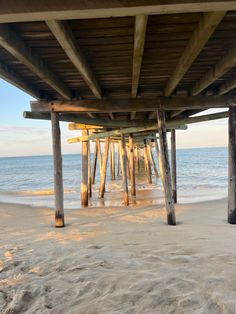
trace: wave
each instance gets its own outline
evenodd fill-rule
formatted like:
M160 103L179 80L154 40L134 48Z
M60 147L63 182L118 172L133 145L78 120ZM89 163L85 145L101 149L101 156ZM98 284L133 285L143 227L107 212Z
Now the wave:
M45 189L41 190L37 190L13 191L5 193L3 193L9 195L22 196L49 196L54 195L54 189ZM72 189L64 189L64 193L67 194L76 192Z

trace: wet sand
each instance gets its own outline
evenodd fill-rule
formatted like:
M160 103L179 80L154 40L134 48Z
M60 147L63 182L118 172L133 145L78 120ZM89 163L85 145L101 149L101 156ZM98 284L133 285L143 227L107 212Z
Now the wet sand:
M67 228L55 229L53 225L54 214L51 209L9 204L0 204L1 221L0 226L0 313L77 313L82 314L127 313L187 313L235 313L236 295L236 255L235 251L236 227L226 222L227 199L213 201L180 205L176 207L178 226L167 226L165 210L161 204L147 205L143 203L139 206L123 207L99 207L80 210L66 210L66 218ZM144 198L146 203L148 194Z

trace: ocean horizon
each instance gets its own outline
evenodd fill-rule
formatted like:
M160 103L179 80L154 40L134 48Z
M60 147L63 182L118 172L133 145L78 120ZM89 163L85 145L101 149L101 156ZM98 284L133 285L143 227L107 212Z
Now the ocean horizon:
M188 203L223 198L227 196L228 168L228 154L227 147L216 147L212 148L183 148L177 149L177 177L178 199L178 203ZM34 206L43 206L54 207L53 186L53 164L52 155L41 155L39 156L22 156L0 157L0 171L1 175L0 184L0 201L3 202L24 204ZM65 208L80 208L80 202L81 159L81 153L76 154L63 154L63 170L65 197ZM137 189L149 189L162 191L162 186L160 178L158 180L153 174L153 184L149 185L145 176L137 177ZM120 179L115 181L110 180L109 162L108 161L106 193L122 190L122 183ZM96 199L98 192L99 171L97 171L96 185L93 188L93 197ZM93 154L91 154L91 161L93 158Z

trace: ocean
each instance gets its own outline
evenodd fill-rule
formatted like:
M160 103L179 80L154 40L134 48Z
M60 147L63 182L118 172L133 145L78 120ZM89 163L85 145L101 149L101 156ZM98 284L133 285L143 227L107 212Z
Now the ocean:
M226 146L222 148L207 148L185 149L177 149L177 171L178 203L185 203L223 198L227 196L228 155ZM0 201L4 202L26 204L34 206L42 206L53 207L54 202L52 190L53 190L53 171L52 156L34 156L30 157L16 157L0 158ZM63 171L65 195L65 208L80 208L81 155L79 154L63 155ZM153 189L158 191L162 190L161 181L153 176L153 185L147 185L145 176L138 180L137 189ZM106 192L122 190L122 185L120 180L114 182L110 180L110 173L108 167ZM98 182L94 187L94 197L96 197L98 190Z

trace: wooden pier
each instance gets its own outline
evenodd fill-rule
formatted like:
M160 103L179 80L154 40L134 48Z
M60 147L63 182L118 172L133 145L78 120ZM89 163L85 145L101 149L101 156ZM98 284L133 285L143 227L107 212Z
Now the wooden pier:
M181 139L181 132L187 129L188 124L224 118L229 118L229 185L228 222L236 225L236 69L235 31L236 27L236 1L205 0L141 1L102 1L59 1L52 0L48 3L22 0L11 4L0 0L0 76L7 81L31 95L36 99L30 103L30 110L23 114L25 118L51 120L54 162L55 222L56 227L64 227L62 156L59 121L69 122L69 130L78 130L78 136L67 140L71 143L80 143L82 153L81 206L87 207L93 194L93 185L97 179L96 174L100 173L99 197L103 198L106 190L107 166L109 160L111 179L116 180L121 174L124 194L123 200L124 205L128 206L130 199L136 195L136 176L144 166L147 181L151 183L154 175L161 178L163 186L168 224L176 225L175 206L177 200L176 141ZM229 110L213 114L194 115L210 108L228 108ZM167 136L171 132L171 160L169 160ZM94 143L94 160L91 159L91 143Z

